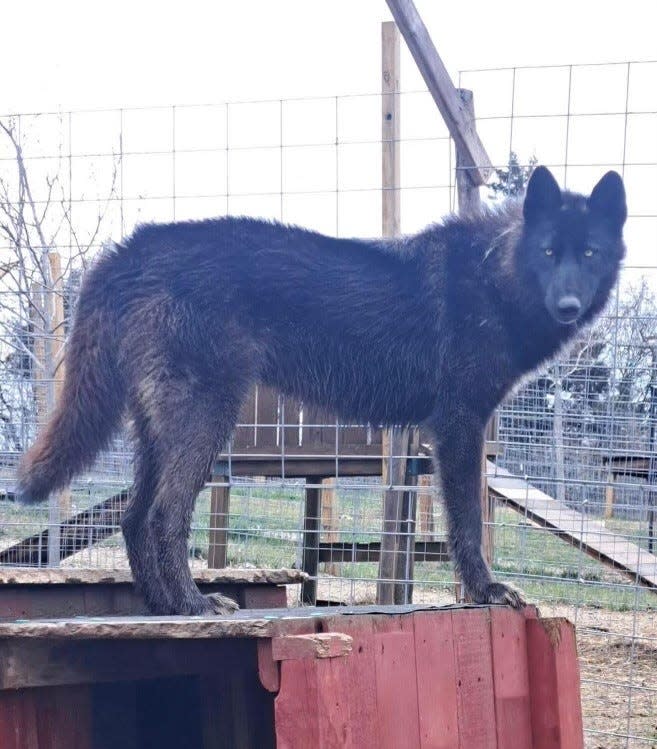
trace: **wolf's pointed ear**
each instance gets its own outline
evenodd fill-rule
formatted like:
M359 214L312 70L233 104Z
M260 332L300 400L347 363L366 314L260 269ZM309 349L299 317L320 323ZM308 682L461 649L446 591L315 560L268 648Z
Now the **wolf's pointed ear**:
M622 179L616 171L608 171L600 180L594 188L587 202L590 211L605 219L620 231L625 223L627 216L626 195Z
M523 214L526 221L530 221L549 216L559 211L562 204L562 197L560 188L551 172L545 166L538 166L533 172L528 183L523 208Z

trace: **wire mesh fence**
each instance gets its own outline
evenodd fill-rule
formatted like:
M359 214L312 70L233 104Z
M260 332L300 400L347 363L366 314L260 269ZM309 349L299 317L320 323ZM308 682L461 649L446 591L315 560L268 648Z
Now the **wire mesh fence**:
M488 549L496 575L518 585L543 611L569 616L578 626L588 747L652 746L657 740L657 500L657 192L657 62L463 71L459 84L473 90L478 130L498 170L495 189L482 188L482 199L493 202L516 189L532 160L548 165L566 187L587 192L608 167L622 172L628 192L627 259L616 294L603 319L558 361L537 372L501 407L488 443ZM118 525L131 479L130 439L121 434L84 477L46 507L26 508L13 503L13 467L51 411L63 378L61 358L82 273L104 241L127 234L137 222L191 219L224 214L248 214L296 223L339 236L378 236L381 231L381 98L380 94L137 109L25 114L0 117L0 489L0 564L115 568L128 566ZM210 482L198 499L189 546L191 566L301 566L313 572L312 597L324 604L372 603L378 596L390 533L383 521L382 496L396 490L403 512L394 542L408 551L387 573L399 594L416 602L452 601L458 592L447 556L443 508L427 471L430 449L422 432L387 437L375 424L340 424L301 404L259 388L247 402L233 441L217 459ZM454 147L427 91L401 92L400 187L402 231L411 233L456 208Z

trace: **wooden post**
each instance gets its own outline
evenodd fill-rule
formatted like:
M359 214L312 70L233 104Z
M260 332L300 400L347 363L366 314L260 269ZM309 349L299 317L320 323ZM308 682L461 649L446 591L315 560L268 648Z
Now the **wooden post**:
M612 471L609 471L605 490L605 504L604 519L611 519L613 516L613 509L615 496L614 481L614 475Z
M322 479L321 500L321 530L325 541L331 543L339 541L338 524L339 526L337 492L335 486L335 478ZM340 565L334 562L325 562L323 565L324 572L335 576L340 574Z
M55 402L59 400L64 382L65 368L63 357L65 336L65 329L63 295L63 281L60 255L56 252L49 252L49 257L52 285L53 302L52 337L53 343L52 352L53 360L52 364L55 394Z
M219 569L227 566L227 548L230 501L230 486L228 485L229 477L224 475L212 475L212 481L223 486L211 486L211 494L209 528L208 568Z
M398 533L399 538L395 563L395 582L393 599L395 604L412 604L415 554L415 534L417 511L417 492L413 489L407 489L402 492L401 509L401 515ZM404 481L405 487L417 482L415 477L411 477L406 473ZM412 451L410 443L406 442L408 454ZM404 460L405 466L408 461Z
M61 260L60 255L55 252L44 252L42 256L43 274L41 281L32 283L30 313L33 335L33 353L35 360L35 400L37 429L46 422L54 409L63 385L63 372L62 357L64 342L64 325ZM71 504L71 491L67 488L50 496L48 505L49 509L48 564L56 567L60 561L60 526L62 515L70 514Z
M474 122L465 109L462 100L459 96L422 20L412 0L386 0L396 22L437 106L462 157L462 166L467 169L469 178L474 186L484 184L492 171L492 165L486 151L477 134Z
M317 597L317 581L319 558L320 516L321 488L308 486L318 480L314 477L306 478L304 525L302 561L302 569L311 577L302 584L301 596L303 604L315 605Z
M384 237L393 237L398 235L400 231L400 103L399 97L400 83L400 38L396 25L392 22L383 22L382 27L382 233Z
M394 22L383 22L382 27L382 234L386 237L394 237L400 233L400 144L400 112L399 91L400 69L400 39L398 30ZM394 599L395 562L400 524L401 492L385 490L383 501L383 524L377 588L377 602L381 604L392 604ZM382 481L384 485L404 483L405 467L399 459L391 462L388 456L404 454L402 430L397 429L385 430L382 439L383 466Z
M423 541L433 541L435 532L434 513L434 492L432 476L427 474L423 474L418 477L418 513L419 531Z
M45 375L45 338L42 294L43 296L43 285L33 281L30 288L30 320L32 331L32 352L34 359L33 365L35 392L35 426L37 431L47 418L48 408Z
M51 293L52 297L52 322L51 375L53 380L54 398L54 406L59 402L64 384L65 372L64 356L65 330L63 290L63 279L61 267L61 258L59 253L53 251L48 254L52 287ZM68 516L71 512L71 492L69 486L57 494L60 516Z

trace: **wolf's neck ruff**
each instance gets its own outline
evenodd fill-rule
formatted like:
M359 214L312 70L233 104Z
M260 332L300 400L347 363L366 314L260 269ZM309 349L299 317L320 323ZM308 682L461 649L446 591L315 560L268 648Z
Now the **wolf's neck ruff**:
M129 413L135 430L135 484L122 526L134 578L153 613L197 614L230 611L229 601L200 595L187 565L187 540L195 497L207 478L214 455L228 440L250 386L257 380L347 418L387 424L422 423L434 431L434 452L440 462L452 553L467 591L474 601L522 603L516 591L494 581L482 557L479 487L483 427L493 410L517 380L554 352L602 309L616 280L624 250L621 234L626 212L623 185L617 174L606 174L588 198L562 193L548 169L538 167L529 183L525 200L466 220L453 218L397 242L331 238L296 227L239 217L143 227L100 258L85 278L67 351L66 381L55 415L20 464L18 489L24 501L40 501L88 467L118 427L122 413Z

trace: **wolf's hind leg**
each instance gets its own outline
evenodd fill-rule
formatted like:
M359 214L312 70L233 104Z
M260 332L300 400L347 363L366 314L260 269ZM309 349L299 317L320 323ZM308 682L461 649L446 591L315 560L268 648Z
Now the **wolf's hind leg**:
M149 433L146 417L133 407L135 427L135 475L129 503L121 522L126 547L135 585L143 597L149 611L154 614L168 614L173 606L160 574L154 535L147 521L150 506L155 495L157 476L157 464L153 450L153 440Z
M215 594L205 596L201 594L193 580L188 563L188 539L195 499L207 480L212 462L217 452L227 441L235 425L241 403L241 396L227 397L225 389L220 398L210 390L188 389L185 381L170 389L168 399L160 392L161 404L168 416L157 436L156 447L159 470L156 495L149 512L149 523L154 537L161 579L171 603L170 613L192 615L231 613L239 607L231 599Z
M482 554L482 518L480 498L481 466L484 423L468 410L452 407L447 415L434 425L437 440L441 482L447 511L451 552L467 594L476 603L503 603L518 608L524 605L522 597L511 587L494 580Z

